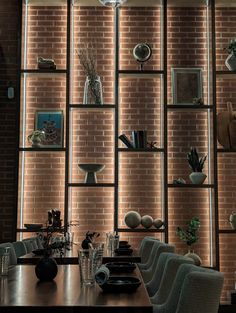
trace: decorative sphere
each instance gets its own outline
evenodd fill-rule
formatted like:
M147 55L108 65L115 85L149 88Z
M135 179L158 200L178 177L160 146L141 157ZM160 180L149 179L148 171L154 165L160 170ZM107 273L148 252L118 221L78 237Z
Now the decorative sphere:
M124 218L125 223L128 227L133 228L135 228L139 226L141 222L141 217L139 213L135 211L131 211L127 212Z
M143 217L142 215L141 222L142 226L146 228L150 228L153 224L153 219L152 217L148 215L144 215Z
M35 269L35 273L38 279L42 281L49 281L53 280L56 276L58 271L57 263L56 263L55 259L48 257L44 257L40 259L36 265Z
M162 225L163 227L163 223L164 224L162 220L156 219L155 219L153 223L153 224L158 230Z
M136 60L140 62L145 62L149 60L152 54L152 50L150 46L146 43L140 43L136 45L133 50L133 55Z

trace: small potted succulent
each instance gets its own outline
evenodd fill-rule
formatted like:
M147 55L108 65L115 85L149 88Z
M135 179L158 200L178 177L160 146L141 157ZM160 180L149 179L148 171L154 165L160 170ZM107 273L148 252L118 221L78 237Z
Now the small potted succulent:
M227 48L225 48L229 54L226 60L225 59L225 64L227 68L231 71L232 71L236 70L236 38L232 39L231 39L230 43Z
M191 148L190 152L187 155L187 159L192 172L189 176L190 179L193 184L202 184L205 180L207 176L206 174L202 173L203 168L207 157L206 155L200 158L199 159L198 153L196 148Z
M44 139L45 141L46 136L44 131L40 130L37 130L33 131L30 135L29 133L28 140L32 145L32 147L41 147L41 144Z
M191 251L191 246L198 241L198 238L197 233L200 227L200 221L198 217L193 217L188 224L187 228L185 231L183 228L177 227L176 233L183 242L187 244L188 248L188 253L184 256L192 258L195 264L196 265L200 266L202 262L200 257L192 250Z

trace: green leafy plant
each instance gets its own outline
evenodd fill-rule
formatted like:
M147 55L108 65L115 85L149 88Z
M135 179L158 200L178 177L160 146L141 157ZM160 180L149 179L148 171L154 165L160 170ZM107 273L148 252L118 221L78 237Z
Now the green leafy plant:
M43 141L44 139L45 141L46 136L44 131L40 130L36 130L34 131L30 134L28 136L28 141L32 142L31 143L35 142L39 142L39 143Z
M198 238L197 233L200 227L200 221L197 217L193 217L188 224L187 228L185 231L183 228L177 227L177 234L181 240L187 244L189 246L197 242Z
M226 48L224 49L227 50L227 51L230 55L231 53L235 55L236 57L236 38L232 39L231 40L229 46Z
M191 148L190 152L187 154L187 158L189 165L193 172L202 172L202 169L203 171L205 160L206 162L207 155L203 156L204 157L199 158L198 153L196 148Z

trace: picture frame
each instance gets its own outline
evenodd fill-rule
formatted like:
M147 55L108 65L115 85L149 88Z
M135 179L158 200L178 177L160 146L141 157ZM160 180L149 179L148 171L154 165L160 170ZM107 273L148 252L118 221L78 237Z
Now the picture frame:
M193 100L194 98L201 99L203 98L203 92L202 73L202 69L200 68L172 68L171 70L172 86L173 104L182 105L194 105Z
M63 147L64 131L64 123L63 110L37 110L35 113L35 130L41 130L45 131L46 139L42 141L41 145L42 147L53 148L61 148Z

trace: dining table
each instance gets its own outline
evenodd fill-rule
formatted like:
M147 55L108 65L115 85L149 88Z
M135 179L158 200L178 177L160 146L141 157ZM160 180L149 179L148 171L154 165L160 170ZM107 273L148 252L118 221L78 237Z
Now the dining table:
M91 286L85 286L81 284L79 265L66 265L58 265L58 273L54 280L50 281L39 281L35 274L35 266L31 265L17 265L11 268L7 276L0 277L0 312L3 313L43 313L51 312L56 313L110 313L153 313L153 308L138 268L132 273L123 275L124 276L134 276L140 278L141 284L137 290L131 293L120 293L104 292L97 283Z
M137 250L133 250L133 253L130 255L118 255L110 250L111 249L104 249L103 258L103 263L114 262L128 262L139 263L141 262L141 258ZM81 249L79 245L74 244L72 247L68 247L68 248L63 250L63 254L62 256L57 252L53 252L52 257L56 260L57 264L78 264L78 250ZM17 263L20 264L37 264L38 260L43 256L37 255L36 255L32 252L17 258Z

